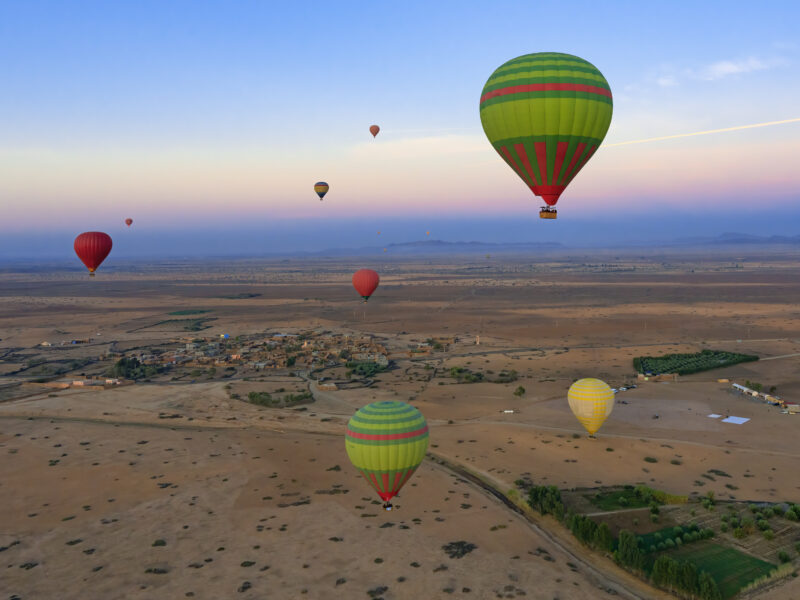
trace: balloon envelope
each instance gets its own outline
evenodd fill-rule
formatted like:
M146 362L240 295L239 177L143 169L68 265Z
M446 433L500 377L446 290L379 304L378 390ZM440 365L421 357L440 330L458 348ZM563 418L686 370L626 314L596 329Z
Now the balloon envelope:
M314 184L314 190L318 195L321 201L324 196L325 196L329 189L329 185L325 182L318 182Z
M407 403L396 401L382 401L367 405L357 411L347 424L345 439L346 450L350 460L383 500L387 501L397 494L424 459L428 444L429 435L426 420L419 410Z
M612 411L615 399L614 393L608 384L596 378L584 378L573 383L568 392L568 403L573 413L590 435L594 435L599 429Z
M132 225L133 221L131 218L126 218L125 220L125 224L129 227Z
M358 293L364 300L366 302L378 286L379 282L379 276L377 272L369 269L360 269L352 275L352 282L354 287Z
M371 125L369 129L370 133L375 137L376 137L380 130L380 127L377 125Z
M496 69L484 86L480 100L480 117L485 134L497 152L536 195L541 196L548 205L555 205L560 195L595 152L603 140L611 122L613 104L610 86L600 71L586 60L567 54L546 52L525 55L510 60Z
M112 240L110 236L105 233L99 232L85 232L76 237L74 244L74 248L75 252L91 273L95 271L108 255L112 248Z

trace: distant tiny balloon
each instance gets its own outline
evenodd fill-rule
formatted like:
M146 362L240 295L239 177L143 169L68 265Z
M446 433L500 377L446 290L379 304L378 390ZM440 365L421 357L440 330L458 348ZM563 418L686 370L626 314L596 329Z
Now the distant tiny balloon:
M132 225L133 221L131 218L126 218L125 220L125 224L129 227Z
M370 133L372 134L374 138L376 137L380 130L380 127L377 125L371 125L369 129Z
M318 195L321 201L328 191L330 186L325 182L320 181L314 184L314 190Z

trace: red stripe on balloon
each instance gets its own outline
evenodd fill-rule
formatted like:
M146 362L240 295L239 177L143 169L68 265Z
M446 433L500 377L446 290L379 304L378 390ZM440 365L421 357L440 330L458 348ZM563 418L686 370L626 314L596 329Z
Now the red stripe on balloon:
M571 181L577 174L586 164L593 154L597 147L593 145L589 150L579 164L571 176L570 175L569 181Z
M426 424L425 426L417 430L402 433L390 434L368 434L356 432L349 430L346 431L346 435L350 437L363 440L376 441L394 440L405 439L418 436L428 432L428 427Z
M578 143L575 151L571 159L570 163L564 176L564 182L569 182L571 179L571 173L580 156L581 156L585 148L586 144L584 143Z
M522 161L524 166L534 185L538 185L538 182L534 174L525 149L524 144L520 143L515 144L515 148Z
M520 93L543 91L575 91L592 93L612 98L611 91L601 87L583 84L563 83L539 83L537 84L528 84L506 87L488 92L481 97L481 103L489 99L502 96Z
M553 173L553 179L551 183L556 184L561 171L568 146L568 142L558 142L556 152L555 167Z
M523 172L519 166L514 159L509 150L506 146L502 146L501 149L502 151L501 156L505 155L504 156L505 160L509 163L523 180L525 180L525 176ZM529 183L528 186L533 185Z
M545 142L535 142L534 145L540 172L542 176L542 185L548 185L550 179L547 172L547 148Z

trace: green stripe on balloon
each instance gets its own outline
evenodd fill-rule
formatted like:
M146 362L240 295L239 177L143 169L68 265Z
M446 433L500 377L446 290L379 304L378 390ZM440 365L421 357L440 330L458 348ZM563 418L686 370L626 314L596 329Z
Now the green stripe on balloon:
M488 107L513 101L526 100L549 99L555 99L559 98L568 99L573 99L590 100L602 103L611 107L613 104L613 100L601 94L591 92L575 91L545 90L547 91L530 91L504 95L488 99L480 104L480 110L483 111Z

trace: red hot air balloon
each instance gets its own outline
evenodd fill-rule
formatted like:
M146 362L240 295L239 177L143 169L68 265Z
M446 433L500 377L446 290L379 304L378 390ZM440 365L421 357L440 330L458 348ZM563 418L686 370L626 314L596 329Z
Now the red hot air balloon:
M133 221L131 218L126 218L125 220L125 224L129 227L132 225Z
M352 280L353 285L357 292L363 298L365 303L368 301L369 297L373 294L379 283L379 275L375 271L368 269L361 269L354 273Z
M369 129L370 133L374 136L372 137L375 138L379 132L381 128L377 125L371 125Z
M110 236L105 233L99 232L86 232L78 235L74 242L74 249L77 255L89 270L90 276L94 276L95 271L109 254L112 248L112 240Z

